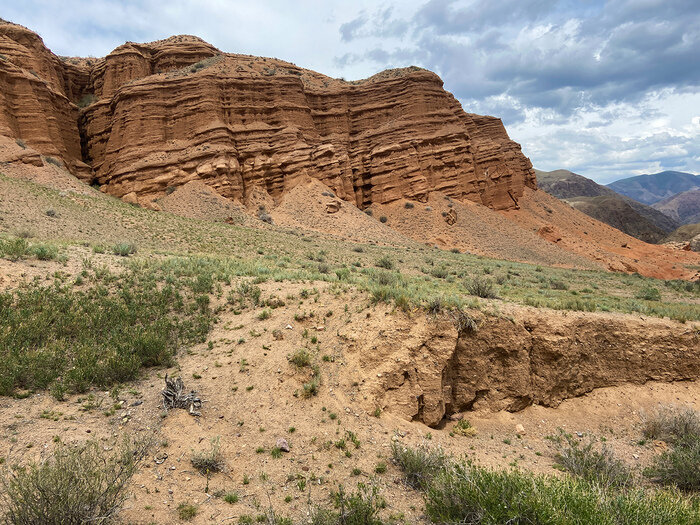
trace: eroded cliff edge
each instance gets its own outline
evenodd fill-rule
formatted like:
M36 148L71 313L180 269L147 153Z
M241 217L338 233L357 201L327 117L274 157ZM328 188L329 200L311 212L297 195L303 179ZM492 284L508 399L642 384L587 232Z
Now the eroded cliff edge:
M36 34L16 24L0 23L0 134L18 140L25 148L62 160L68 170L86 182L99 184L103 191L151 207L172 188L200 179L225 197L247 203L253 192L262 189L276 199L308 176L320 180L342 198L362 208L374 203L388 203L403 198L425 201L430 192L438 190L454 198L478 202L495 209L515 209L525 186L536 188L535 172L517 143L510 140L500 119L466 113L434 73L415 67L385 71L365 80L350 82L334 79L276 59L223 53L195 36L179 36L147 44L126 43L102 59L59 58L49 51ZM27 161L31 155L15 151L4 154L6 161Z
M348 368L356 371L356 381L370 412L376 406L409 419L419 420L430 426L439 426L448 416L465 411L519 411L530 405L557 406L564 400L582 395L595 389L631 383L643 384L649 381L671 382L698 379L700 375L700 332L697 325L679 323L667 320L620 314L550 311L531 308L513 307L500 315L471 312L477 322L477 329L458 332L451 321L439 318L412 318L384 320L380 331L357 331L352 328L340 333L347 343Z

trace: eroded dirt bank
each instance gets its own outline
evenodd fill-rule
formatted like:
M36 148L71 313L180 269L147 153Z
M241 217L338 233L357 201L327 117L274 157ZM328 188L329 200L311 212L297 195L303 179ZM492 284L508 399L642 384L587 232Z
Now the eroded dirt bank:
M582 395L595 389L628 383L641 384L651 380L667 382L697 379L700 375L700 331L697 326L641 316L552 311L518 307L498 316L479 314L477 331L465 331L459 336L455 327L447 320L432 321L401 319L374 333L355 335L350 331L344 335L352 342L349 355L356 359L367 397L382 408L432 426L439 426L444 418L461 411L519 411L532 404L554 407L566 399Z
M479 323L478 331L460 337L449 319L437 319L416 313L410 317L385 304L371 304L369 293L351 289L342 292L332 283L279 283L271 280L260 284L263 298L284 297L285 304L260 317L261 308L223 309L207 340L178 354L176 367L145 370L142 378L110 390L96 389L58 401L45 392L36 392L24 399L4 397L0 417L0 454L9 466L48 457L59 440L71 444L96 439L107 451L125 436L151 439L153 449L132 481L121 518L124 523L178 523L178 507L184 503L198 506L192 524L237 522L243 516L259 516L269 503L278 513L299 520L308 519L309 503L333 505L328 494L340 484L352 488L358 481L377 484L388 505L385 515L405 515L405 523L427 523L421 494L400 483L402 473L391 461L391 442L397 440L414 446L425 442L498 469L517 462L519 468L556 475L554 450L548 436L560 429L602 436L619 457L636 469L649 465L661 448L655 443L640 444L639 413L664 402L700 407L700 381L669 382L700 377L698 325L622 314L557 312L491 302L481 309L499 309L500 316L472 311ZM163 413L160 394L165 373L179 376L205 400L200 418L179 409ZM220 443L225 469L208 477L199 473L191 464L192 455L212 449L212 441ZM312 372L289 361L299 348L307 348L322 377L317 395L309 397L299 394ZM471 438L452 434L455 422L447 421L444 429L428 429L423 423L439 426L451 413L472 409L466 416L478 433ZM288 442L291 452L273 457L272 451L280 437ZM66 271L78 273L80 257L72 256ZM29 277L43 269L21 266L11 282L25 269ZM220 495L234 492L240 500L229 504ZM225 293L213 299L213 307L224 305ZM309 296L309 286L317 286L317 293Z

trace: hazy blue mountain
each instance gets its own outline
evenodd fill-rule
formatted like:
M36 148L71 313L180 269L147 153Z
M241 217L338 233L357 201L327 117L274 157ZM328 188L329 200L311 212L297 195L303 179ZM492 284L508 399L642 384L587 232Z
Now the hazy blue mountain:
M618 193L634 199L644 204L650 205L664 199L685 191L696 189L700 189L700 176L682 172L672 171L665 171L660 173L636 176L618 180L606 186L612 189Z

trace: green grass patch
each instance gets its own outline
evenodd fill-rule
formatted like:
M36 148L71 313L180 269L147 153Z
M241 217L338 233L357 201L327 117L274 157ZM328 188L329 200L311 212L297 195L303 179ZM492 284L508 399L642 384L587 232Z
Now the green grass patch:
M58 279L48 286L36 280L11 291L0 293L0 395L11 395L15 389L42 389L50 387L58 399L66 392L83 392L93 386L105 387L115 383L135 378L142 367L173 365L175 352L181 347L204 340L213 320L208 296L194 293L191 282L181 274L175 276L166 264L149 266L130 266L117 276L102 268L93 268L85 280L90 284L80 291Z
M440 472L427 489L425 496L426 513L433 522L441 524L456 523L480 525L498 525L506 523L563 525L567 524L588 525L685 525L698 523L700 519L700 506L697 500L686 498L675 492L634 490L607 490L583 480L568 477L561 479L549 476L540 476L515 470L493 470L463 462L454 464Z

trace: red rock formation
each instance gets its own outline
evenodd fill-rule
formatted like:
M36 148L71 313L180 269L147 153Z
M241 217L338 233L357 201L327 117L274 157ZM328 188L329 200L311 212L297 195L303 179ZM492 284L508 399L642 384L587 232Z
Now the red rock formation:
M78 109L66 96L66 77L63 65L59 59L45 48L40 38L29 30L12 24L0 24L0 134L17 139L46 155L59 157L70 164L81 161L80 142L77 125Z
M406 198L424 201L433 189L455 198L476 201L496 209L514 209L525 186L536 187L534 171L518 145L509 139L500 119L464 113L458 101L444 90L439 76L417 67L386 71L362 81L348 82L332 79L279 60L222 53L197 37L181 36L147 44L127 43L99 60L60 59L46 49L37 34L12 24L0 24L0 76L4 81L0 90L4 110L0 116L0 133L23 140L43 154L61 157L78 177L101 184L104 191L149 205L169 188L200 179L226 197L247 202L252 193L262 188L276 200L308 175L322 181L340 197L361 207ZM75 104L93 102L80 111Z

